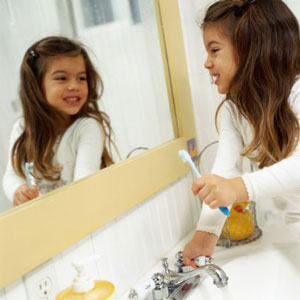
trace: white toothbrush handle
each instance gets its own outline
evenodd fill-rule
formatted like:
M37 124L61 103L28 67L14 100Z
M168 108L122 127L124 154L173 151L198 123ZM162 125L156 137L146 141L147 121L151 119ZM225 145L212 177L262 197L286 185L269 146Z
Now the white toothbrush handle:
M190 163L192 169L196 177L199 178L201 177L201 175L196 167L194 163Z
M27 183L30 189L32 189L32 185L29 173L29 163L26 162L25 165L25 175Z

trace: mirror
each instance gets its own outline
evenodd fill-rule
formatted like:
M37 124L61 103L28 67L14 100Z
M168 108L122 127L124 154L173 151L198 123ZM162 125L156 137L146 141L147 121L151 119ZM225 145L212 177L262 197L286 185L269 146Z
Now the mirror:
M23 2L5 0L0 2L1 25L0 34L1 38L0 55L1 73L0 77L2 94L1 107L2 115L0 119L1 133L1 151L0 170L1 182L7 164L10 133L13 123L23 113L18 96L19 72L20 64L26 50L36 41L43 37L51 35L63 35L80 40L87 46L91 58L104 82L104 94L99 102L100 108L109 115L114 133L114 140L120 155L113 151L113 157L115 162L155 147L173 139L174 135L163 61L154 5L153 1L125 0L49 0L42 3L38 0L30 0ZM11 204L4 195L1 183L0 194L0 212L10 208Z

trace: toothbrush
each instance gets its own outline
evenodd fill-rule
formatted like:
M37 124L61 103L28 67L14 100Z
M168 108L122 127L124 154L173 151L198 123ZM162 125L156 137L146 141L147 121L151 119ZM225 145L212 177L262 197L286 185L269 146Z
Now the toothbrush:
M33 171L33 163L27 163L26 161L25 166L25 174L27 183L30 189L32 189L32 182L31 178L32 180L30 173L30 171Z
M186 150L179 150L179 156L182 158L183 162L187 162L189 164L193 171L196 177L199 178L201 177L201 175L193 162L189 154ZM226 207L219 207L220 210L224 215L229 216L230 216L230 212L228 208Z

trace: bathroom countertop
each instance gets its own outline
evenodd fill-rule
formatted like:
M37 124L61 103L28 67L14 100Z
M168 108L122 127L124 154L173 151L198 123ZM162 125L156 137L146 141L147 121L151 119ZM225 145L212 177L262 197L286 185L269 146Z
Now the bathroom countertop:
M214 263L223 269L229 278L228 286L221 288L217 288L209 276L202 276L199 284L188 295L186 299L195 300L204 299L208 300L227 299L233 300L237 299L250 300L276 300L283 299L296 300L300 293L300 242L290 230L288 226L282 225L263 228L263 235L257 240L245 245L234 246L230 248L216 247L214 257ZM194 233L194 229L170 251L164 256L168 258L169 268L173 270L175 261L175 254L183 249L185 244L190 241ZM152 277L152 275L158 272L162 272L161 262L159 260L156 265L146 274L135 283L138 284ZM124 300L128 300L128 292L119 299Z

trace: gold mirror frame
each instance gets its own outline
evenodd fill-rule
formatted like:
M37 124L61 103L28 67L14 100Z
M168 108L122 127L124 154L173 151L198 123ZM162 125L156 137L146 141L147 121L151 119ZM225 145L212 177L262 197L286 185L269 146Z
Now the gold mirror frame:
M178 150L187 148L187 141L195 138L195 129L192 104L184 46L178 2L174 0L154 0L166 76L166 82L169 95L175 139L148 151L142 154L119 163L59 189L21 206L0 214L0 264L1 268L0 277L0 289L38 266L60 252L83 238L181 177L189 170L187 164L183 164L178 156Z

